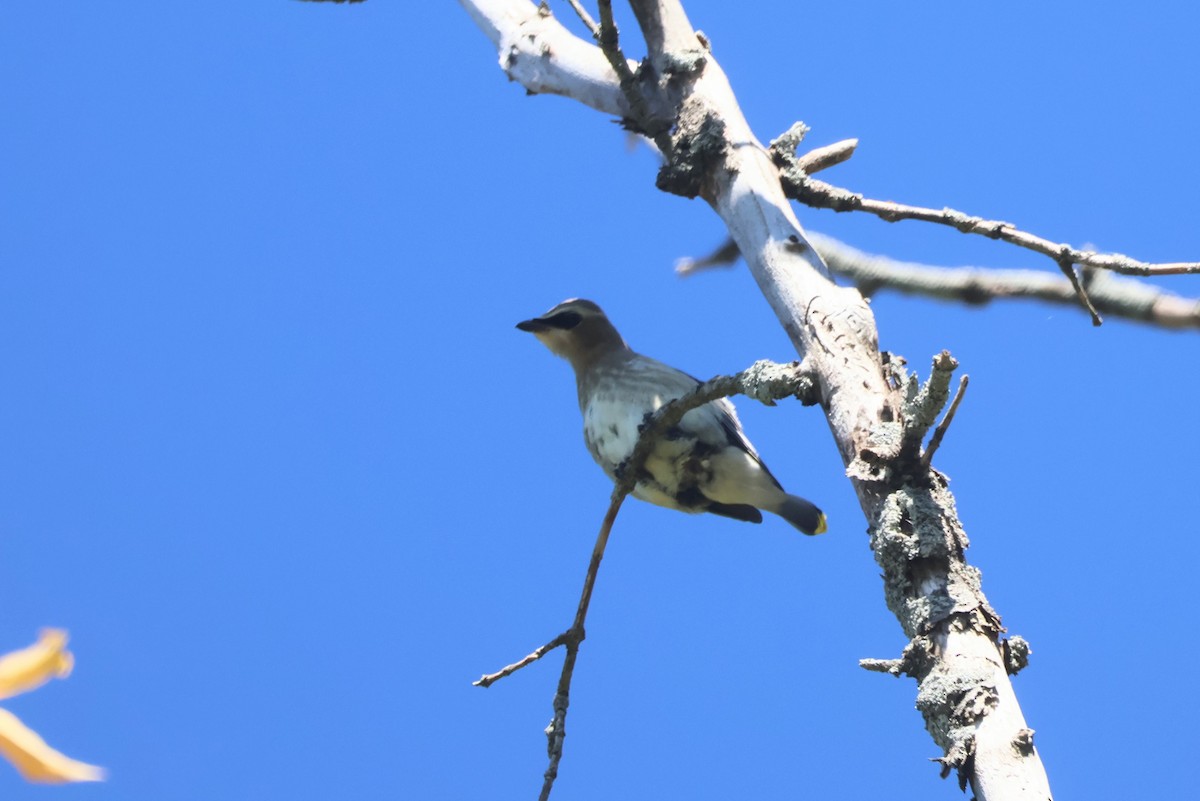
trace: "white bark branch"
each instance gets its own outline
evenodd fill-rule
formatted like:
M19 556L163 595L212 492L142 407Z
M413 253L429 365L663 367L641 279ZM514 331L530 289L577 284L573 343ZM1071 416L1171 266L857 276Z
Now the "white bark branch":
M866 253L826 235L810 234L813 242L835 272L848 278L867 295L883 289L975 304L984 304L994 299L1025 298L1078 307L1075 291L1067 279L1042 271L1019 269L996 269L973 267L940 268ZM1104 314L1175 329L1200 328L1200 299L1182 297L1151 284L1103 271L1087 269L1080 279L1096 309Z
M897 260L890 257L864 252L827 235L809 230L808 236L833 273L848 279L865 295L871 296L880 291L893 291L974 305L984 305L995 300L1028 299L1079 308L1077 295L1070 282L1060 276L1037 270L970 267L943 267ZM1102 271L1085 270L1081 279L1095 307L1103 314L1146 323L1169 329L1200 329L1200 299L1177 295L1152 284ZM680 259L675 266L676 273L685 277L712 268L733 266L740 257L735 243L728 239L704 257Z
M577 37L558 22L552 15L531 3L508 0L461 0L460 3L497 49L500 67L510 79L519 83L530 93L565 95L603 113L624 117L629 113L617 76L598 47ZM630 69L636 69L637 63L630 63Z
M837 287L795 217L782 189L780 170L749 127L724 73L675 0L630 0L648 45L648 63L638 67L638 84L661 109L672 109L671 146L656 185L679 195L703 197L724 220L764 294L816 382L816 392L869 525L873 550L884 571L886 598L911 642L901 669L919 681L918 700L928 728L945 753L944 762L972 786L979 801L1045 801L1050 798L1049 784L1008 680L998 619L979 588L979 574L962 559L966 540L943 475L922 463L918 437L906 436L905 419L914 417L919 387L896 359L883 360L871 309L856 289ZM525 0L459 0L475 14L482 14L484 30L503 28L492 17L528 19L531 7ZM510 38L495 38L505 69ZM553 48L543 58L556 59Z

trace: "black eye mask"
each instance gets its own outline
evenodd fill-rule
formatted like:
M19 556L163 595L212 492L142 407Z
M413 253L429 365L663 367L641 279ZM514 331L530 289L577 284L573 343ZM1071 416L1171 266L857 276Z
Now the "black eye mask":
M564 330L569 330L579 325L582 319L582 315L577 312L569 311L563 311L543 320L547 326Z

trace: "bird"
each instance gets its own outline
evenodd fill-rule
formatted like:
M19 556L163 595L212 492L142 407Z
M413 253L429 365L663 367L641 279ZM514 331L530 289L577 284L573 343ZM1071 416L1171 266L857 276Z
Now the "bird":
M807 536L823 533L828 528L825 514L809 500L785 492L745 435L732 403L723 397L689 411L658 439L636 478L632 495L653 504L689 513L709 513L751 523L762 523L762 510L778 515ZM516 328L531 333L554 354L566 359L574 370L585 442L592 457L611 479L617 482L619 470L634 450L646 420L663 405L694 390L701 382L687 373L632 350L596 302L575 298L563 301L540 316L518 322Z

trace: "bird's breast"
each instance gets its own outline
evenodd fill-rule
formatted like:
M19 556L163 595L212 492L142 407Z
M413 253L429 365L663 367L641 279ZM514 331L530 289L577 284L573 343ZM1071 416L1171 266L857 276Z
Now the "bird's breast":
M660 404L638 403L599 394L590 400L583 412L585 441L593 457L608 474L612 475L616 468L631 455L639 436L639 428L648 413L653 412Z

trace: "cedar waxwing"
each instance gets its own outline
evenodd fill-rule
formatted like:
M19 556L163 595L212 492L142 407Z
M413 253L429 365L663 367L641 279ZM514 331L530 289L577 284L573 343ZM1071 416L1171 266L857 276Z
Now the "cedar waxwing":
M732 404L724 397L687 412L678 425L667 430L645 461L632 495L654 504L691 513L709 512L743 521L761 523L761 509L779 515L805 534L818 534L826 531L826 517L811 501L786 493L761 460L744 434ZM614 481L617 468L631 455L646 417L668 402L693 390L700 382L686 373L632 351L595 302L570 298L539 317L517 323L517 329L533 333L552 352L567 359L575 371L580 409L584 419L584 439L593 458Z

